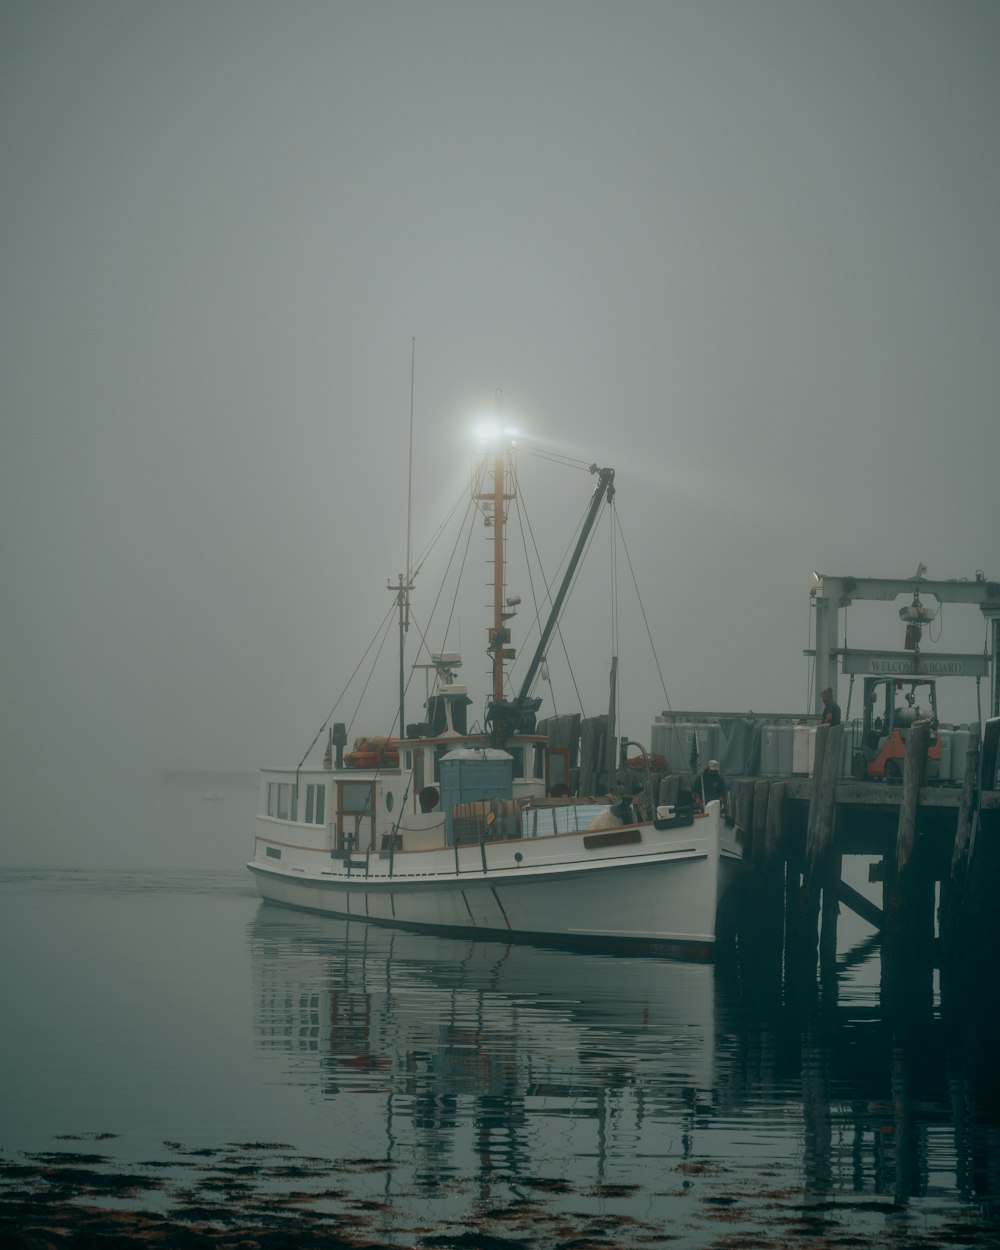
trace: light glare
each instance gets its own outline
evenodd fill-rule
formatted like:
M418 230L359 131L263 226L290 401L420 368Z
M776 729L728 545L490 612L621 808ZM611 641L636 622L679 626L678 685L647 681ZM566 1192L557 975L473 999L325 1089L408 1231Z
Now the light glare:
M484 417L477 422L474 431L475 441L480 448L487 448L496 447L513 441L519 432L513 427L501 425L494 417Z
M477 443L484 447L495 445L500 440L501 432L499 424L494 418L481 418L475 427L475 435Z

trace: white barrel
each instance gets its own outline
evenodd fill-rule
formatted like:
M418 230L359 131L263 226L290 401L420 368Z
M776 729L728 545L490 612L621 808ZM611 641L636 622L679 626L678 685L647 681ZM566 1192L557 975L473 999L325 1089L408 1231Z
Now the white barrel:
M951 733L950 767L949 774L951 781L964 782L968 751L973 744L973 734L967 726L960 726L953 729Z
M952 751L954 739L954 731L950 728L940 727L936 731L941 747L941 757L937 764L936 773L929 760L928 777L933 780L944 781L952 780Z

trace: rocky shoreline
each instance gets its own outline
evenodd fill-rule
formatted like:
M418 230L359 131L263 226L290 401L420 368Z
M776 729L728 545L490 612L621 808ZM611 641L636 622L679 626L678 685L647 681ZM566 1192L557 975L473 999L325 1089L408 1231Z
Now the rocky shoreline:
M407 1223L397 1196L373 1197L371 1186L357 1183L360 1174L385 1174L392 1167L385 1159L325 1159L302 1156L283 1143L230 1143L221 1148L191 1149L166 1141L164 1157L123 1166L109 1154L66 1150L0 1153L0 1243L8 1250L115 1250L129 1246L185 1250L462 1250L642 1250L669 1245L731 1250L799 1250L805 1247L942 1250L955 1245L986 1250L996 1245L996 1222L983 1209L941 1213L932 1221L886 1196L840 1194L821 1199L798 1188L783 1188L776 1169L773 1188L747 1188L735 1171L711 1160L678 1160L665 1174L662 1194L675 1200L683 1217L665 1227L628 1213L647 1206L638 1186L589 1185L577 1187L566 1181L494 1175L493 1187L504 1199L481 1193L464 1203L466 1215L441 1218L438 1199L450 1183L427 1177L406 1195L405 1208L422 1213ZM93 1134L89 1141L107 1141L113 1134Z

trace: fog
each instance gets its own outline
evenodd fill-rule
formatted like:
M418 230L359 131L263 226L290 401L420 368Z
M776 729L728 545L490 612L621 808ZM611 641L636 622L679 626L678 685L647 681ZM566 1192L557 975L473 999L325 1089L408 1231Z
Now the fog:
M164 770L236 771L299 761L392 604L385 587L405 567L412 368L414 550L433 533L471 471L470 424L502 387L506 414L533 444L616 469L617 506L672 708L809 712L810 572L906 578L923 561L931 578L996 577L1000 288L1000 8L961 0L878 2L439 3L74 0L0 1L0 546L2 669L0 692L0 860L13 865L167 863L156 812ZM609 593L588 581L578 587L567 624L588 715L607 710ZM539 460L523 461L536 497L532 518L554 569L593 486L584 473L549 489ZM666 701L642 631L622 632L622 728L641 740ZM459 620L465 679L480 710L485 690L485 572ZM851 644L899 649L903 634L893 605L851 609ZM933 631L945 651L982 650L985 630L979 610L949 606ZM391 672L381 701L354 731L388 732L395 712ZM426 622L436 591L427 568L414 591L414 617ZM976 694L966 681L944 714L974 719ZM575 710L573 690L562 687L558 710Z

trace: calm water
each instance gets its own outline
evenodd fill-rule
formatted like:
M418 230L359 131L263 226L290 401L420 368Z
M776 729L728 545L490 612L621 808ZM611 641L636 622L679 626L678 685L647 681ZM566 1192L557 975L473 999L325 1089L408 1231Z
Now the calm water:
M762 1008L750 988L707 966L425 937L302 915L259 903L246 873L7 871L0 873L2 1060L0 1150L6 1196L49 1184L38 1166L72 1162L98 1176L127 1172L133 1182L101 1203L230 1223L276 1211L285 1200L372 1240L402 1245L466 1233L465 1243L548 1247L588 1238L615 1245L708 1247L838 1245L991 1245L1000 1175L1000 1133L989 1061L976 1034L946 1029L936 1014L902 1038L879 1019L877 955L857 957L841 977L837 1005ZM84 1175L79 1201L96 1201Z

